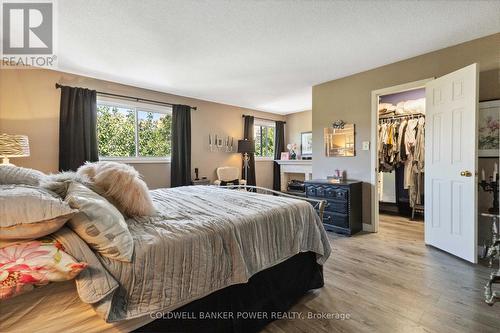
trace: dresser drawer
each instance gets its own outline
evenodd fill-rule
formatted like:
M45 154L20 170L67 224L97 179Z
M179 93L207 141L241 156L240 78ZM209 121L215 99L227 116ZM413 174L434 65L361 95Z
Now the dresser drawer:
M315 197L315 186L309 185L310 186L306 186L306 196L309 197Z
M345 214L349 213L348 207L349 209L348 202L346 201L328 200L325 209L325 211L329 212Z
M317 186L311 185L306 187L306 193L307 197L317 197L324 198L326 194L325 195L325 190L326 190L324 186Z
M325 189L325 196L327 199L331 199L342 200L347 201L349 196L349 190L345 188L333 187L329 187Z
M339 214L328 212L325 211L323 215L323 223L343 228L349 228L349 216L344 214Z

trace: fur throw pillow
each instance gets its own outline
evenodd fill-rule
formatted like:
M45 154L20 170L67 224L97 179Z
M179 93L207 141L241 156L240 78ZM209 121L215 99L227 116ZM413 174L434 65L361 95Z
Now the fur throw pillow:
M147 216L154 215L156 212L147 186L135 169L127 164L114 162L106 162L86 163L77 170L78 175L88 177L99 193L112 202L121 212L127 216Z

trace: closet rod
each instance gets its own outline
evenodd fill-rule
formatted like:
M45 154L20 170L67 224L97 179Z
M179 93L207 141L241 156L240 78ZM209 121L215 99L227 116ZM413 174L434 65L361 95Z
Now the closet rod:
M406 118L410 118L417 117L415 118L421 117L425 117L425 114L420 113L416 113L416 114L405 115L401 115L387 116L379 117L379 120L386 119L393 119Z
M264 118L254 116L252 116L256 119L268 121L272 121L275 122L276 120ZM251 116L252 115L247 115L243 114L242 117L243 118L247 116ZM286 121L283 121L284 124L286 124Z
M96 91L97 94L107 96L125 99L135 100L137 102L144 102L156 104L161 105L169 106L171 107L175 105L175 104L155 100L147 99L136 97L124 95L116 94L104 92ZM66 86L64 86L58 83L55 84L56 89L58 89ZM197 106L191 106L189 107L193 110L197 110Z

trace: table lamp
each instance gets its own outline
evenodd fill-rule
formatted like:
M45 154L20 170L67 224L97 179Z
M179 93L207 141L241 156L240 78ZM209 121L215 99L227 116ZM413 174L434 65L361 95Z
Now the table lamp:
M0 157L3 159L2 164L7 165L13 165L9 161L9 157L25 157L30 156L29 141L27 136L23 135L16 135L8 134L2 133L4 134L0 134Z
M242 139L244 140L238 140L238 153L242 153L243 155L244 166L245 172L245 180L247 180L249 163L249 154L255 152L255 147L254 140Z

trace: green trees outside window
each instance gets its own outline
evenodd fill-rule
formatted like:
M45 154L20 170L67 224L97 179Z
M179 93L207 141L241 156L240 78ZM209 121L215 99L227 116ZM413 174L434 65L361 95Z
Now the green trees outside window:
M274 149L275 129L273 126L255 125L254 127L255 149L255 156L260 157L269 157L274 158Z
M168 157L171 153L171 114L142 110L135 108L120 107L103 104L98 104L97 109L97 128L99 156L104 157Z

